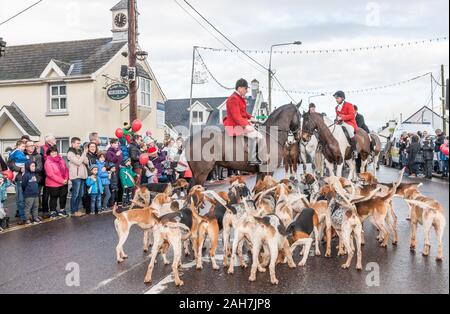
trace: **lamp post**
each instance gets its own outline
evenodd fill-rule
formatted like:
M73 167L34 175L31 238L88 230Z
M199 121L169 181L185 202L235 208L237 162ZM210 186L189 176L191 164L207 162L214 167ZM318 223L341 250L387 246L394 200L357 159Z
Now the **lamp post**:
M269 93L268 91L269 97L268 95L269 113L273 112L272 111L272 79L273 75L272 66L272 61L273 49L276 47L294 45L300 45L303 43L300 41L296 41L294 42L288 43L276 44L272 45L270 51L270 56L268 74L268 87Z
M311 104L311 99L319 97L322 97L326 95L322 93L323 94L314 95L309 97L308 100L308 105Z

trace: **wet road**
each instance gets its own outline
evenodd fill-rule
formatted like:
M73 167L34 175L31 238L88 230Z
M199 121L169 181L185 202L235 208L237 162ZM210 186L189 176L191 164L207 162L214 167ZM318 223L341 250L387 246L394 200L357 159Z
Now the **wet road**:
M236 266L235 275L228 275L222 267L218 272L212 270L205 250L204 271L197 271L190 258L184 258L182 276L185 286L180 288L175 287L172 281L170 266L164 266L160 259L154 270L153 285L144 285L143 280L149 260L148 256L142 252L142 232L138 227L134 227L124 248L130 259L119 265L115 261L115 246L117 242L117 236L114 228L112 215L92 216L76 219L68 218L2 234L0 234L0 293L191 293L198 294L221 293L250 293L254 294L277 293L287 294L304 293L449 293L449 238L447 226L444 238L444 262L440 263L435 262L436 250L434 234L432 236L432 252L430 258L425 258L420 254L423 244L423 228L418 228L418 253L412 254L409 250L409 223L405 220L408 214L406 205L401 199L394 199L394 205L399 218L399 246L395 247L391 245L385 250L377 245L375 231L369 223L365 223L366 237L366 245L363 249L363 263L366 270L359 272L354 269L355 260L350 270L343 270L339 267L345 260L337 257L334 242L332 259L310 256L305 267L290 269L283 265L277 267L277 275L280 282L278 286L271 286L268 274L258 273L257 282L253 283L248 282L249 269L242 270ZM448 183L434 181L425 183L421 192L440 201L446 209L446 217L448 217L449 191ZM396 170L382 168L379 176L382 182L393 182L398 174ZM79 268L79 285L73 286L73 278ZM297 249L293 258L298 263L300 259ZM219 266L221 263L221 247L218 251ZM227 186L214 186L213 189L223 189ZM249 185L254 184L254 177L249 179ZM375 273L379 268L379 283Z

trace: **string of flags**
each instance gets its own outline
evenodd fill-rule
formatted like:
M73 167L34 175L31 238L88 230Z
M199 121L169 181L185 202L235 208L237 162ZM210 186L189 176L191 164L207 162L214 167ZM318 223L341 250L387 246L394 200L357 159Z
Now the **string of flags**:
M428 77L432 73L427 73L422 75L406 80L390 84L375 87L369 88L358 89L350 90L346 90L346 93L351 94L357 94L370 92L375 91L382 90L398 86L410 83L410 82L415 81L424 77ZM321 92L319 91L308 91L288 90L284 91L283 89L273 88L272 87L272 91L283 92L287 92L291 94L314 95L332 95L336 92L334 91ZM263 87L264 89L268 89L267 87Z
M273 54L284 54L288 55L290 54L294 55L299 54L326 54L349 53L367 51L373 50L388 49L408 47L427 44L431 43L442 42L448 41L448 36L439 37L423 40L418 40L406 42L396 43L390 43L384 44L359 47L340 48L324 49L300 50L276 50L272 51ZM198 49L206 50L216 52L226 52L235 53L244 52L250 54L270 54L272 52L270 50L242 50L222 48L202 47L198 47Z

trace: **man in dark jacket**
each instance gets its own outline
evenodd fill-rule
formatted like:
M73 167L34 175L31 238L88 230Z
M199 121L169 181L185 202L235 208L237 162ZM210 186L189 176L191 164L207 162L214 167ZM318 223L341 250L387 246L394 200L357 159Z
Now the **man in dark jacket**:
M408 163L409 173L411 177L416 177L418 173L418 164L416 160L417 156L420 152L420 147L419 138L417 135L413 135L411 139L411 142L407 149L408 157Z
M364 130L369 134L370 134L370 131L368 127L365 122L364 116L358 112L358 108L355 104L354 107L356 115L356 122L359 128L363 129Z
M129 152L129 157L131 161L133 169L134 170L139 169L143 168L142 167L139 162L139 160L141 153L141 147L143 143L142 140L142 136L138 135L135 135L132 142L130 144L128 148Z
M425 166L424 165L425 175L427 179L432 179L433 167L434 151L433 146L430 139L428 137L423 143L423 145L422 150L423 150Z

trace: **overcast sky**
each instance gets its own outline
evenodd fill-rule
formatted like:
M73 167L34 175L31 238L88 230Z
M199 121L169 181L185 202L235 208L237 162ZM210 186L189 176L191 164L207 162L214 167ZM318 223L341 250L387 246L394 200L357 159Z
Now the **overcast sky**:
M321 0L308 1L300 0L228 0L224 1L190 0L192 4L243 49L269 49L272 44L301 40L304 44L300 49L335 48L348 48L378 44L400 42L445 36L449 34L449 2L445 0L412 0L378 1L345 0L341 1ZM351 90L380 86L405 80L432 71L438 77L441 64L449 65L448 42L403 48L340 54L303 55L274 55L273 65L280 80L288 90L317 91ZM138 0L140 15L140 45L150 53L149 61L165 93L168 98L189 98L192 45L223 48L222 44L201 27L172 0ZM71 0L67 1L46 0L26 13L0 27L0 34L10 45L103 37L111 37L111 13L109 9L119 1L112 0ZM429 79L425 78L403 86L369 93L348 95L348 100L359 106L369 125L376 130L388 119L398 118L400 113L407 116L429 102L431 91ZM263 88L267 88L267 74L242 56L226 53L202 52L206 64L224 85L233 86L237 78L258 79ZM0 22L36 1L34 0L0 0ZM194 96L226 96L230 92L220 88L211 79L207 85L195 86ZM314 99L320 110L331 114L335 105L331 96ZM277 106L291 101L284 93L275 92L273 102ZM268 66L268 55L256 54L255 59ZM297 100L309 101L307 95L292 95ZM440 92L437 88L435 100L436 110Z

